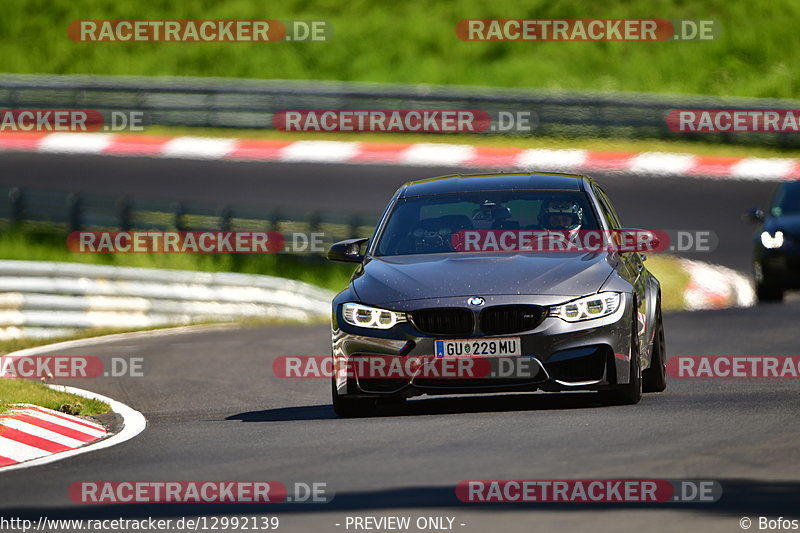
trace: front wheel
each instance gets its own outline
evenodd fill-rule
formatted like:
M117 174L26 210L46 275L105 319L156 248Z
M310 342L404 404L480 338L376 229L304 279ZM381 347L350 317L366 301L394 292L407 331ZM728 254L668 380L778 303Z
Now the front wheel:
M769 281L760 262L756 261L754 264L754 272L756 295L759 303L766 303L779 302L783 301L784 291L780 286L769 282Z
M376 411L377 401L372 398L349 398L338 394L336 386L335 378L331 380L332 388L332 402L334 411L338 416L346 418L365 417L373 416Z
M661 392L665 390L667 385L666 368L666 349L662 315L660 301L660 299L657 304L656 313L656 330L654 336L650 366L648 369L643 371L643 392Z
M638 404L642 396L642 377L640 369L636 311L636 306L634 301L633 311L634 313L630 344L630 372L629 383L620 385L615 389L601 392L600 394L602 403L609 405L633 405Z

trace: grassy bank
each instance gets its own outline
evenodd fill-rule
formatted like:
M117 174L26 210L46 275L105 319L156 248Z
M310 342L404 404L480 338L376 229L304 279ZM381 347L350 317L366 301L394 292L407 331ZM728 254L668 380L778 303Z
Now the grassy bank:
M605 2L562 0L513 0L441 2L433 0L412 0L400 3L363 0L345 2L290 0L274 4L247 0L201 0L184 4L166 0L138 2L19 0L5 3L0 25L0 54L5 72L22 73L209 76L285 79L316 79L627 91L640 91L772 97L796 97L800 90L797 66L800 62L800 48L789 44L796 41L795 21L800 17L800 3L789 0L750 2L664 0L656 4L646 0L612 0ZM80 43L69 40L66 29L71 21L90 19L281 19L328 20L334 29L330 42L228 43ZM714 19L722 29L718 38L710 42L467 42L456 37L455 24L464 18L520 18L539 19L612 18Z
M0 237L0 257L9 260L57 261L150 268L173 269L209 272L236 272L277 276L306 282L333 290L342 290L354 268L348 265L332 263L319 256L310 256L279 254L107 254L75 253L68 250L65 244L66 236L46 233L38 234L18 232L1 232Z
M54 390L38 382L24 379L0 379L0 413L8 409L10 405L21 403L28 403L70 414L87 416L99 414L110 411L110 406L104 402L92 399L88 399L72 394Z
M662 308L666 311L681 310L686 308L686 303L684 299L684 293L690 281L689 275L682 268L678 262L673 256L661 254L649 254L647 260L646 265L648 269L661 282L662 298Z

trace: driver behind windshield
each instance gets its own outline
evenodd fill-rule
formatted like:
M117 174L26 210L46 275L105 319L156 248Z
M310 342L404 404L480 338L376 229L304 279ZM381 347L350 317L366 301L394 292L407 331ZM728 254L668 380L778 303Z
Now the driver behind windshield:
M571 200L557 199L544 201L538 219L542 229L553 231L568 231L579 230L582 224L582 220L583 210L577 203Z

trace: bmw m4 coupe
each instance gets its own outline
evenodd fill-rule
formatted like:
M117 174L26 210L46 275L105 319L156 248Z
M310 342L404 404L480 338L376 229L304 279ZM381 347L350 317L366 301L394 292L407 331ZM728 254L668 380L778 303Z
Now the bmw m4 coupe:
M610 246L569 248L562 245L575 236L634 231L623 227L604 190L589 176L552 173L502 173L474 175L454 175L406 183L393 195L371 238L342 241L329 248L328 259L359 264L348 285L332 302L332 353L337 371L332 379L332 402L336 414L346 417L373 415L379 404L398 402L419 395L544 391L595 390L606 404L637 404L644 392L658 392L666 389L666 355L659 282L645 267L646 254ZM559 246L542 246L541 236L559 236ZM447 374L446 363L459 360L454 373ZM355 371L348 364L359 361Z

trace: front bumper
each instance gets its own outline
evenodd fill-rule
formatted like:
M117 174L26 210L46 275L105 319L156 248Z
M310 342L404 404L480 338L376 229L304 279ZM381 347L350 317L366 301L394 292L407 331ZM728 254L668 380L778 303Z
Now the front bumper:
M548 316L536 329L506 336L520 338L522 356L489 359L493 370L489 375L467 378L438 378L429 375L379 378L340 374L335 377L338 394L352 396L414 396L422 394L447 394L528 391L600 390L627 383L630 378L630 336L633 317L630 294L624 294L619 310L607 317L574 323ZM379 356L386 358L434 358L434 342L439 339L466 338L472 339L495 338L479 334L455 337L427 336L419 332L409 323L400 323L389 330L379 330L356 327L342 321L340 303L335 303L332 333L333 356L340 365L352 358ZM386 308L401 311L409 311L430 307L444 307L463 306L465 298L453 298L404 302ZM541 305L554 305L565 301L565 297L524 297L516 296L488 297L486 305L522 303Z

